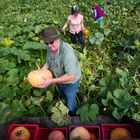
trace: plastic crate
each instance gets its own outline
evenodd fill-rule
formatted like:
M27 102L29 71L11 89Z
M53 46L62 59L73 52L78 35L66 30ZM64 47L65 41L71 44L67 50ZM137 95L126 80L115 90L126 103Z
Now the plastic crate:
M26 127L30 132L31 136L31 139L33 140L37 140L38 132L38 125L30 124L11 124L8 129L8 133L6 139L7 140L9 139L9 136L12 130L17 127L22 126Z
M101 139L101 135L100 128L99 126L70 126L69 129L69 134L74 128L78 127L82 127L86 128L89 132L89 133L93 132L95 135L97 140L100 140Z
M47 128L47 130L46 131L47 133L46 133L46 138L45 135L43 134L45 131L44 132L43 131L41 133L42 136L41 137L43 137L44 139L40 139L40 140L47 140L50 133L55 130L61 131L64 135L65 136L65 140L68 140L68 128L64 127L63 128ZM44 137L43 136L44 136Z
M110 134L113 129L118 127L122 127L125 128L130 131L131 134L133 138L135 137L133 127L131 124L102 124L101 128L102 132L102 139L105 140L109 139L110 138Z
M47 134L48 128L39 128L38 131L38 140L47 140Z

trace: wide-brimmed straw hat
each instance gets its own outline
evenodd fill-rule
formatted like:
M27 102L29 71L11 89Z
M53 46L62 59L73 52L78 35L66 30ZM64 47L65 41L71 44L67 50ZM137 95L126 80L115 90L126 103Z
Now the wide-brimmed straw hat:
M43 29L42 33L42 37L44 41L44 42L49 43L53 41L54 41L60 37L59 33L56 31L55 27L51 26L49 27L48 27L44 29Z

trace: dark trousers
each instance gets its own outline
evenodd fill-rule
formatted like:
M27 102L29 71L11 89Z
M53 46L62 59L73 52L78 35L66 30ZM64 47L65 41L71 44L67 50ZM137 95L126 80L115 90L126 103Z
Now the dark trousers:
M70 38L72 43L75 44L78 37L78 40L82 46L85 46L85 42L83 38L83 34L81 30L79 33L74 34L70 33Z

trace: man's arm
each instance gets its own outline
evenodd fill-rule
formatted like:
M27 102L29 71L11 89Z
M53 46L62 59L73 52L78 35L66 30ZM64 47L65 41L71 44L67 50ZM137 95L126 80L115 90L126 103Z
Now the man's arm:
M48 69L49 67L49 66L46 62L43 67L40 69Z
M54 78L52 80L52 84L58 83L69 82L75 80L75 75L73 74L66 74L60 77Z
M43 78L44 80L43 84L38 87L40 88L44 88L52 84L60 83L73 81L75 78L76 77L72 74L66 74L60 77L49 79L51 78Z

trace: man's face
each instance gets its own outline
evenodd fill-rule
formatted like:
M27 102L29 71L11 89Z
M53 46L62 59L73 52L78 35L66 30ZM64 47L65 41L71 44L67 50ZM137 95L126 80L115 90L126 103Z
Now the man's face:
M57 40L47 43L45 43L51 51L52 52L57 52L58 48L59 50L60 44L60 39L57 39Z

